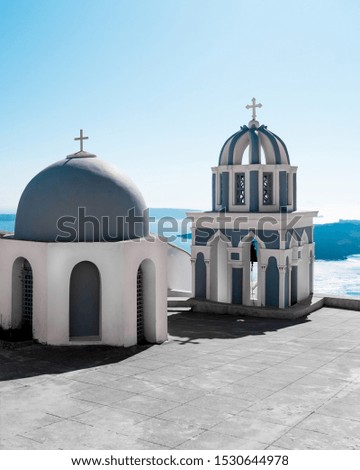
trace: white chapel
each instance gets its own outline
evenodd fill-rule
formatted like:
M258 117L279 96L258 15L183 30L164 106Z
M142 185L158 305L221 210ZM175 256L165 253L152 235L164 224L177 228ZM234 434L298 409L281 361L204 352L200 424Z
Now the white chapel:
M167 244L153 236L149 236L149 227L147 207L141 193L132 181L120 171L94 155L83 150L84 135L80 131L80 151L47 167L32 179L21 196L16 215L15 233L0 237L0 301L1 327L5 329L28 328L35 340L52 345L101 344L120 346L131 346L142 342L159 343L167 340Z
M314 242L313 235L313 220L317 211L297 211L297 167L291 165L287 147L280 138L256 120L256 109L263 106L253 98L252 104L245 107L252 110L252 120L228 138L221 149L218 165L212 168L212 212L192 212L187 215L193 217L191 258L192 262L193 297L212 301L259 307L287 308L309 297L313 291Z

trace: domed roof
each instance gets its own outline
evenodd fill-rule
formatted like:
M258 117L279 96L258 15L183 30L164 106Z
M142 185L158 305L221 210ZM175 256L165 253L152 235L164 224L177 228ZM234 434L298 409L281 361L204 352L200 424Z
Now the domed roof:
M241 165L243 160L243 155L249 146L249 164L257 164L261 163L261 154L263 153L266 164L290 164L289 154L283 141L276 135L267 129L267 126L261 125L255 120L251 120L248 126L245 125L240 128L240 130L228 138L222 147L219 158L219 165Z
M61 241L87 241L119 241L143 237L148 235L148 216L146 212L146 204L139 190L131 180L116 168L86 152L81 151L49 166L32 179L23 192L17 209L14 238L24 240L50 242Z

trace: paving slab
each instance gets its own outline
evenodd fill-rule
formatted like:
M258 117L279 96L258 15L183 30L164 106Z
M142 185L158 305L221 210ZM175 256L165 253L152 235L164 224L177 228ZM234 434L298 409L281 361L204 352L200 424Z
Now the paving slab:
M77 400L95 403L102 405L107 405L128 398L134 395L129 392L121 390L117 390L111 389L105 386L95 385L90 385L85 389L80 391L70 396Z
M149 390L144 392L144 395L155 398L167 400L179 403L186 403L198 397L203 396L204 392L200 390L188 389L180 387L177 385L166 385L158 387Z
M233 415L222 410L212 409L203 409L192 406L188 404L181 404L175 408L160 415L158 417L165 420L170 421L176 424L182 424L182 423L199 427L203 429L209 429L215 425L224 421Z
M358 443L358 448L360 448L360 422L359 420L339 418L336 419L336 426L334 426L334 420L332 416L325 415L320 411L313 413L305 419L299 424L298 428L326 434L335 438L339 437L344 438L351 436L352 439Z
M109 431L113 431L119 433L124 429L124 427L132 426L142 421L144 421L149 418L141 414L122 409L108 409L105 407L100 407L91 411L79 414L71 419L97 428L100 430L105 429Z
M212 431L247 440L255 440L258 442L269 445L292 429L288 426L277 424L257 418L256 416L251 417L240 415L233 417L211 428Z
M212 450L217 448L226 450L241 449L249 449L253 450L257 449L261 450L266 448L266 445L258 442L254 440L250 440L242 439L227 435L210 431L206 431L201 434L191 439L178 446L177 449L190 450Z
M180 405L177 402L161 399L151 397L144 395L139 394L130 398L116 402L111 404L111 407L118 408L135 412L150 417L155 417Z
M142 449L160 448L158 446L148 442L135 439L135 438L111 431L109 431L75 421L71 420L67 420L57 424L52 425L48 428L42 428L25 433L22 437L36 441L41 444L47 449L66 449L70 450L85 449L94 449L98 450L109 449L131 449L135 448Z
M197 436L204 431L200 427L177 423L159 418L151 418L151 419L141 422L124 430L129 436L146 440L148 442L162 446L165 448L175 448L188 440Z
M289 399L285 403L281 400L277 400L272 396L269 398L255 404L242 411L239 415L239 417L245 417L251 420L255 420L258 418L264 421L276 424L279 424L292 427L300 423L314 411L311 405L307 403L295 403Z
M215 410L225 412L231 414L237 414L241 411L251 406L251 402L237 396L236 397L220 395L212 394L207 394L192 400L188 402L188 405L205 410Z
M294 428L273 443L275 445L281 448L286 449L311 450L315 449L320 450L355 450L359 448L359 443L358 439L354 440L352 436L348 435L347 437L335 436L330 436L327 434L298 428Z

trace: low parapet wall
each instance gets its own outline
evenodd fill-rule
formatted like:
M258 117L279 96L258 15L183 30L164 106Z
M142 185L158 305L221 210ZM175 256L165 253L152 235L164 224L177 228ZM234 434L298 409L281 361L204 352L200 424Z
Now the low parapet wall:
M330 296L310 296L305 300L291 307L280 309L265 307L248 306L223 303L207 300L191 298L187 300L183 300L179 298L175 299L168 299L168 305L170 308L183 307L189 307L193 312L206 313L226 314L248 316L264 318L291 319L295 320L306 316L323 307L360 311L360 299L336 297Z
M268 307L245 306L241 305L229 304L210 301L206 300L190 299L192 311L197 312L208 312L224 314L240 315L265 318L288 319L295 319L303 317L323 307L324 305L324 299L320 298L310 298L289 308L279 309Z
M325 296L324 299L324 306L331 308L345 309L348 310L360 311L360 299L351 298L347 298L332 296Z

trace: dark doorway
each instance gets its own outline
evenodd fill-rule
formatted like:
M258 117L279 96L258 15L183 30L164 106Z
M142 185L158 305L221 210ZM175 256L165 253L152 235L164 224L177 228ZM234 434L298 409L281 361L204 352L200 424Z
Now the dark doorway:
M85 261L76 265L72 272L70 280L70 338L83 337L88 337L92 339L99 339L100 335L100 277L98 269L93 263Z

